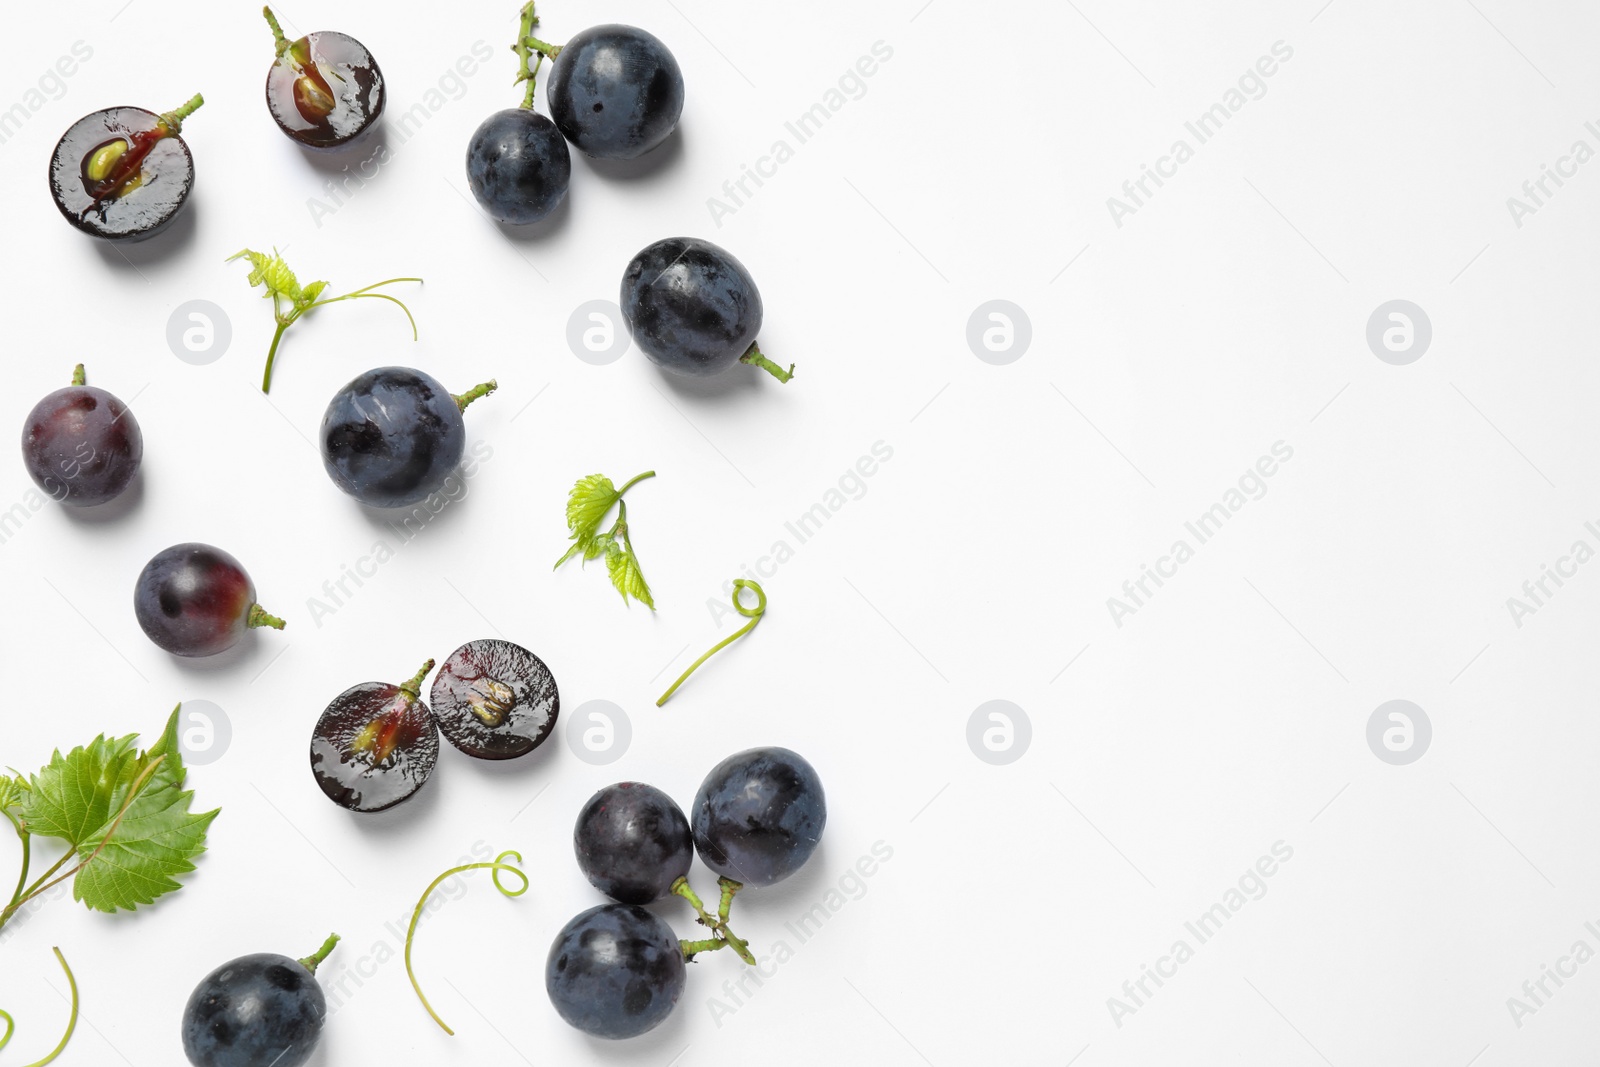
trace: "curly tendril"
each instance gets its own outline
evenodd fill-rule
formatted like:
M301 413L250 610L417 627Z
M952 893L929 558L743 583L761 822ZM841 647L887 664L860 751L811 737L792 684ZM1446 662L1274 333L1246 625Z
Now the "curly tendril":
M760 621L766 609L767 601L766 595L758 583L741 578L733 581L732 604L739 614L751 620L747 625L715 645L694 662L666 691L656 702L658 707L662 706L673 694L698 668L719 651L752 631ZM745 588L751 589L757 597L756 606L747 608L741 601L740 593Z
M405 943L405 965L411 984L423 1006L430 1016L447 1034L454 1036L454 1032L435 1011L417 981L412 964L412 950L415 932L427 902L435 890L447 879L458 874L480 869L493 870L492 879L496 889L506 897L515 898L527 892L531 884L525 872L518 866L505 862L507 857L514 857L517 864L524 862L519 852L508 850L496 857L495 861L469 864L447 870L432 881L418 901L410 922ZM502 872L510 872L521 880L521 888L509 889L499 881Z

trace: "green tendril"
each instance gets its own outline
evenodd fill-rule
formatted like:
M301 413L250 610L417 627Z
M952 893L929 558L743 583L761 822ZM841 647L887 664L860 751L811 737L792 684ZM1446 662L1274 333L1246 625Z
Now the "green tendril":
M733 605L739 614L751 620L747 625L715 645L694 662L665 692L655 704L661 707L685 681L704 663L722 649L749 633L758 625L766 609L767 598L759 583L744 579L737 579L733 581L734 589L732 597ZM752 608L745 607L740 598L740 591L746 588L750 589L757 595L757 604Z
M66 1030L53 1050L43 1058L25 1066L27 1067L44 1067L57 1059L65 1049L74 1033L79 1014L79 992L75 977L60 949L56 947L53 951L66 976L70 990L70 1012ZM0 1038L0 1049L4 1049L9 1043L16 1027L12 1015L0 1009L0 1018L4 1019L6 1026L4 1036Z
M517 864L523 863L522 856L514 850L503 851L493 862L482 862L455 867L442 873L429 885L416 905L408 930L405 945L405 963L409 980L423 1006L430 1016L447 1034L454 1036L454 1032L432 1007L416 978L412 963L412 950L415 933L427 902L439 885L452 876L479 869L493 870L492 879L496 889L506 897L515 898L527 892L532 882L520 867L506 862L506 857L514 857ZM514 890L506 888L500 881L501 872L511 872L521 879L521 887Z

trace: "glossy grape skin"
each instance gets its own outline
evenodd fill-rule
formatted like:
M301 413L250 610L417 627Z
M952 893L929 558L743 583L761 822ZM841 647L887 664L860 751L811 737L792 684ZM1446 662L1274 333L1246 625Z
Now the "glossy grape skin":
M479 126L469 143L466 160L468 184L479 204L497 222L520 225L538 222L557 208L567 194L571 173L570 153L561 132L550 119L529 109L515 108L495 112Z
M691 376L714 376L736 363L756 340L763 321L763 303L753 277L736 258L711 242L693 238L668 238L646 247L631 260L622 280L620 306L634 341L654 363L670 371Z
M654 35L632 26L613 24L589 28L569 39L554 63L546 89L551 116L560 130L579 150L594 158L632 160L658 146L675 130L683 109L685 95L682 71L670 50Z
M753 749L730 756L715 767L700 786L691 813L694 841L702 861L715 873L750 886L770 886L794 874L810 858L820 840L826 821L826 800L820 779L808 761L786 748L770 747Z
M142 108L122 106L104 109L82 117L65 132L55 148L49 168L49 182L55 204L69 223L87 234L109 240L139 240L153 236L171 224L188 199L194 185L195 169L192 154L180 135L162 137L142 163L143 182L123 195L108 197L96 205L86 185L84 169L87 158L108 141L156 130L161 116Z
M461 646L444 662L434 680L430 694L433 716L446 740L471 757L502 761L526 755L550 736L559 714L559 693L553 676L544 662L525 648L503 640L483 639Z
M461 461L466 441L464 419L455 398L436 380L421 371L401 367L383 367L366 372L345 385L328 404L319 434L325 469L339 489L372 507L391 508L412 505L440 489Z
M558 934L548 955L545 973L547 993L558 1012L568 1024L593 1036L610 1039L632 1038L655 1028L670 1015L686 984L686 963L677 937L665 922L638 906L614 903L597 906L577 915Z
M439 753L439 733L426 703L400 686L370 681L347 689L328 705L314 728L310 749L310 766L319 787L337 805L362 814L383 811L409 799L425 785L433 772ZM370 738L374 744L363 744L363 737Z
M148 562L136 581L134 603L137 620L151 641L170 653L188 658L215 655L234 645L249 628L250 612L256 604L254 584L237 559L223 550L200 543L182 543L163 550Z
M355 38L335 31L317 31L294 42L291 51L275 59L266 79L266 100L270 114L280 129L296 143L314 150L333 150L356 144L375 127L384 110L386 95L384 77L370 51ZM306 94L295 92L302 75L294 60L295 51L304 49L309 51L308 59L332 94L329 110L308 106Z
M182 1024L183 1052L194 1067L300 1067L312 1058L326 1017L326 998L314 975L300 962L278 954L262 953L240 957L215 969L200 982L187 1001Z
M592 885L611 898L625 904L648 904L669 894L676 879L687 875L694 855L693 840L687 818L675 802L661 790L643 783L624 782L604 787L591 798L578 815L573 837L578 864Z
M141 428L129 409L114 394L85 384L56 390L39 401L28 415L21 435L25 467L36 485L48 496L68 506L85 507L107 503L128 488L139 468L143 447Z

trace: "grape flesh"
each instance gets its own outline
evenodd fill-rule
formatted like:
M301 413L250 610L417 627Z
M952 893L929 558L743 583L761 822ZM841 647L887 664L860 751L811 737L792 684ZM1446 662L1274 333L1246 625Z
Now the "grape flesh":
M86 507L109 502L128 488L140 466L143 445L141 428L129 409L118 398L102 389L89 386L72 386L51 392L34 406L23 427L22 440L24 463L30 477L47 496L69 506Z
M147 563L136 582L134 604L138 623L153 643L173 654L189 658L218 654L236 643L250 627L251 609L256 605L254 584L235 557L220 549L200 543L183 543L161 551Z
M347 147L374 129L386 103L384 77L370 51L353 37L334 31L319 31L296 40L269 70L266 85L266 102L274 121L287 136L309 149L326 150Z
M543 661L525 648L503 640L483 639L461 646L446 660L435 677L430 694L433 716L446 740L466 754L480 759L499 760L515 758L529 753L551 734L559 712L559 695L553 675Z
M187 1002L182 1023L182 1037L185 1054L193 1067L300 1067L312 1058L326 1017L326 997L312 973L300 962L278 954L261 953L240 957L215 969L200 982Z
M692 376L714 376L738 361L756 340L763 321L763 303L753 277L736 258L711 242L693 238L668 238L646 247L630 261L621 284L620 306L634 341L653 362L669 371Z
M383 367L366 372L345 385L328 404L319 434L325 469L338 488L370 507L391 508L413 505L440 489L461 461L466 441L465 423L455 398L437 381L423 372L401 367Z
M553 212L567 194L571 173L570 153L561 132L549 118L524 107L497 111L480 125L469 142L466 163L469 186L483 210L498 222L520 225L537 222Z
M386 810L414 796L430 779L439 754L439 733L427 705L406 687L370 681L347 689L331 702L315 725L310 748L310 766L319 787L336 804L351 811L368 813Z
M545 973L547 993L561 1017L573 1027L597 1037L613 1039L633 1038L656 1027L669 1016L685 988L686 963L676 935L665 922L638 906L614 903L597 906L576 916L558 934L548 955Z
M574 832L574 845L580 869L597 889L620 903L643 905L668 895L675 880L688 874L695 850L688 820L676 803L662 791L646 784L626 782L604 787L591 798L579 814Z
M660 144L675 130L684 106L684 79L675 57L659 39L640 28L614 24L590 28L569 39L556 59L546 90L550 111L557 127L579 150L592 157L624 160L638 158Z
M50 161L49 180L54 202L70 224L95 237L113 240L140 240L155 235L171 224L186 202L195 182L195 168L192 154L181 136L162 133L162 117L145 109L125 106L96 111L75 122L60 139ZM154 140L141 164L138 179L110 196L96 197L96 184L88 176L88 164L97 151L119 140L133 146L141 140Z
M699 789L691 813L694 841L702 861L717 874L749 886L770 886L794 874L810 858L820 840L826 821L826 802L820 778L808 761L786 748L770 747L747 750L727 758L711 771Z

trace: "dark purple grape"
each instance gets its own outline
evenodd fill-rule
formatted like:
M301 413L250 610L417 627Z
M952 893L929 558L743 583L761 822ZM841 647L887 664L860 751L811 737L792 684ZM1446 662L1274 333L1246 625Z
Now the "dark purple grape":
M547 993L559 1014L569 1025L599 1038L618 1039L634 1037L654 1029L670 1015L686 984L686 963L680 943L670 926L639 906L606 903L579 914L560 931L550 949L545 972Z
M198 94L180 109L159 115L136 107L114 107L88 114L70 127L58 142L50 162L49 181L55 203L67 221L84 232L104 239L139 239L151 236L168 226L186 202L196 176L191 152L180 135L184 119L204 102Z
M258 953L237 958L216 968L197 985L186 1005L181 1026L185 1056L194 1067L300 1067L313 1057L327 1014L325 996L314 975L317 967L339 939L335 934L312 956L300 961L272 953Z
M674 801L661 790L646 784L627 782L607 786L595 794L581 810L573 833L577 862L592 885L618 902L645 905L668 895L677 879L687 876L695 852L688 819Z
M469 187L487 214L498 222L520 225L537 222L552 213L565 197L570 183L571 163L567 143L552 120L527 108L511 108L494 113L479 126L469 143L466 164Z
M310 765L318 785L333 802L352 811L367 813L385 810L410 798L428 782L439 754L439 733L427 705L420 698L420 685L435 663L430 659L412 680L400 685L371 682L348 688L329 704L315 726L310 747Z
M445 661L434 680L430 694L434 718L446 740L465 753L479 759L501 760L515 758L531 752L550 735L559 713L559 694L553 676L543 661L523 647L503 640L483 639L461 646Z
M291 42L285 38L269 7L263 10L276 38L277 55L266 81L266 101L272 117L282 131L302 146L319 150L343 148L359 140L374 128L385 106L385 85L383 75L370 51L353 37L334 31L313 32Z
M285 622L269 614L256 602L254 585L236 558L221 549L199 543L183 543L161 551L146 564L136 583L134 599L136 618L147 636L158 646L175 655L190 657L212 656L234 645L249 629L263 626L283 630Z
M625 25L612 24L590 28L569 39L555 59L546 91L551 115L561 132L581 151L592 157L624 160L637 158L661 144L675 129L683 109L685 95L683 77L675 57L662 41L644 30Z
M691 812L694 840L701 859L713 872L747 886L770 886L792 875L809 859L820 840L826 821L826 802L819 776L806 760L786 748L770 747L748 750L729 757L712 770L699 789Z
M756 343L763 319L762 299L753 277L735 257L711 242L693 238L667 238L642 249L628 265L621 284L620 309L635 342L654 363L673 373L703 377L717 375L740 361L760 366L785 382L792 375L761 355Z
M53 499L70 506L85 507L106 503L125 491L138 471L142 456L142 434L136 418L122 401L105 390L85 385L83 364L76 366L72 386L51 392L34 406L23 427L22 448L26 469L38 488Z
M319 436L326 471L340 489L369 506L383 508L402 507L417 503L440 489L459 465L467 442L462 411L474 400L493 391L497 385L492 380L460 396L451 395L437 380L422 372L404 367L383 367L366 372L345 385L328 404Z

